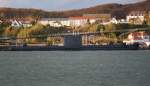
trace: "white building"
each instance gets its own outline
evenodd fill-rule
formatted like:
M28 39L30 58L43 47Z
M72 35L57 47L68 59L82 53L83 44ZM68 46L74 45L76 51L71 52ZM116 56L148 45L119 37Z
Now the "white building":
M68 18L44 18L40 20L39 23L43 25L49 25L55 27L69 26L70 26L70 22Z
M110 23L117 24L128 24L128 21L127 23L126 19L119 19L117 20L116 18L112 18L110 21Z
M11 20L11 26L14 27L19 27L17 28L22 27L32 27L32 23L29 21L23 21Z
M70 26L75 27L83 26L84 25L88 23L90 23L91 24L96 22L97 20L97 18L93 17L71 17L69 18L70 24Z
M138 24L142 24L144 22L145 18L145 15L148 13L145 11L132 11L132 12L128 14L126 18L129 23ZM148 12L149 17L150 16L150 12Z
M77 27L82 26L89 22L89 23L93 23L96 22L96 18L92 17L70 17L68 18L44 18L39 21L40 24L45 25L49 25L55 27L67 26L70 27Z
M12 21L11 26L14 27L21 27L22 25L22 23L16 20L13 21L12 19L11 23Z
M98 19L100 23L101 22L109 22L111 19L111 14L107 13L101 13L99 14L83 14L83 17L93 17Z

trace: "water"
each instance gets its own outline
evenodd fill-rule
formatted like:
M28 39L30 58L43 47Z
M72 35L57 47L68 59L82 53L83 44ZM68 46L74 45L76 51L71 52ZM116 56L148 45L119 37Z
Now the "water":
M37 51L39 52L0 52L0 86L150 86L150 51L69 51L51 51L41 52Z

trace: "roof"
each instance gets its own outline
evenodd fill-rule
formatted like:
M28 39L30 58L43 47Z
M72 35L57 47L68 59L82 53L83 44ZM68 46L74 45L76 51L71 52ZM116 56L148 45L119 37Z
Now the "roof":
M65 20L63 21L70 19L68 18L43 18L40 20L47 21L60 21L63 20L61 21Z
M69 17L69 19L96 19L96 17L86 17L82 16L84 17L80 16L75 16L77 17Z
M92 16L96 17L105 16L111 16L111 14L107 13L103 13L101 14L83 14L83 16Z
M145 11L132 11L128 14L133 15L142 14L146 14L147 12ZM148 10L148 14L150 14L150 11L149 12Z
M31 24L32 22L33 21L25 20L11 20L11 22L20 22L24 24Z
M111 14L107 13L103 13L101 14L85 14L82 16L87 17L94 17L104 19L111 19Z

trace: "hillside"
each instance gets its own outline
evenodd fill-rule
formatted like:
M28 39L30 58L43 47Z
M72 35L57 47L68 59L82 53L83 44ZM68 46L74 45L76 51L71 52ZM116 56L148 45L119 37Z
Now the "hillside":
M133 4L129 4L125 5L124 6L123 8L125 12L129 12L134 10L141 11L146 10L150 10L150 0L147 0L145 1Z
M113 3L111 4L98 5L98 6L87 8L76 10L72 10L60 12L50 12L42 10L34 9L24 9L8 8L0 8L0 17L7 18L13 18L20 17L18 18L22 17L25 18L23 17L27 17L29 16L37 18L46 17L64 17L75 16L79 16L86 13L110 13L113 15L111 16L116 16L118 18L122 18L131 11L138 10L142 11L143 10L148 10L146 9L150 8L150 0L148 0L146 1L140 2L132 4L127 4L125 5Z

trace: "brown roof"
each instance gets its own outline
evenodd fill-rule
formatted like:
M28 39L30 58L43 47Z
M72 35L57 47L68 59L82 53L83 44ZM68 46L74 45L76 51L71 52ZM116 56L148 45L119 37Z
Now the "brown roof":
M96 19L96 17L86 17L82 16L84 17L80 16L76 16L78 17L69 17L69 19Z
M144 15L147 13L147 11L133 11L128 14L133 15L141 14ZM149 12L148 10L148 14L150 14L150 11Z

